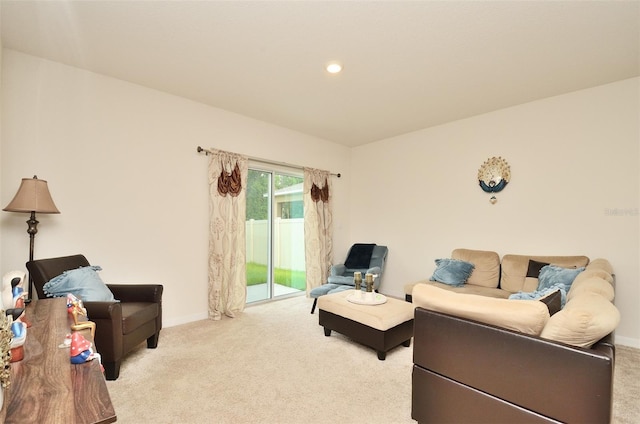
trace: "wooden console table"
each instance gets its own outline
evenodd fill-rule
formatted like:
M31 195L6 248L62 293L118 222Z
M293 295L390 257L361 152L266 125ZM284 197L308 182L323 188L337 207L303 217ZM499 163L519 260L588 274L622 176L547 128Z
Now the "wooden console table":
M24 360L11 364L11 384L4 392L4 404L0 413L0 421L7 424L18 423L60 423L71 424L112 423L117 419L99 364L96 360L77 365L70 364L70 348L59 348L70 331L71 319L66 311L66 298L36 300L27 307L27 317L33 325L27 329ZM82 335L92 342L89 330L83 330Z

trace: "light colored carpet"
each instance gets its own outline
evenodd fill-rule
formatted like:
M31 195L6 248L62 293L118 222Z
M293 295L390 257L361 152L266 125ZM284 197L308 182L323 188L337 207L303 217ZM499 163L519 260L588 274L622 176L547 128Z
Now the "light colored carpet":
M412 349L401 346L389 352L385 361L378 361L375 351L361 346L334 332L331 337L325 337L317 315L309 315L312 300L304 297L296 297L249 307L235 319L224 318L220 321L201 321L162 330L158 349L150 350L143 344L125 359L119 379L107 384L120 423L280 423L284 424L295 423L416 423L410 418ZM640 350L621 347L617 356L614 410L614 423L640 423L640 410L638 403L640 372Z
M640 423L640 349L636 349L624 346L616 346L616 359L614 373L614 396L612 420L613 423L628 424L635 424Z

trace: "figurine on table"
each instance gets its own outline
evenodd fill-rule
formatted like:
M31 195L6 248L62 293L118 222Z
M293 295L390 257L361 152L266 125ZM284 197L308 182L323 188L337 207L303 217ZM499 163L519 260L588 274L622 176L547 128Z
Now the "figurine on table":
M0 306L4 311L10 323L10 327L12 334L12 339L10 345L11 358L9 362L16 362L24 359L24 346L26 338L28 323L25 317L25 307L24 298L26 294L22 288L22 284L25 279L25 273L21 271L10 271L3 276L0 291Z
M91 343L78 332L74 332L71 336L70 355L70 360L72 364L81 364L93 360L96 356L93 350Z
M9 314L14 315L14 321L23 321L29 328L31 324L24 315L25 302L25 298L27 295L23 288L23 284L26 278L26 274L22 271L11 271L3 275L1 293L0 295L3 309ZM19 309L22 312L18 315L16 315Z
M14 286L19 286L20 282L24 277L25 273L20 271L11 271L3 275L2 281L1 294L1 299L2 305L4 310L15 307L15 304L13 290Z
M26 340L26 336L27 332L25 323L20 321L13 321L10 326L13 336L10 346L11 357L10 362L16 362L21 361L24 357L24 345ZM12 321L11 315L7 318Z
M95 330L96 326L95 322L89 321L78 322L78 316L87 316L87 312L83 305L82 301L72 294L70 292L67 296L67 307L68 313L72 315L74 324L71 325L71 330L76 331L86 329L90 329L92 338L95 338Z

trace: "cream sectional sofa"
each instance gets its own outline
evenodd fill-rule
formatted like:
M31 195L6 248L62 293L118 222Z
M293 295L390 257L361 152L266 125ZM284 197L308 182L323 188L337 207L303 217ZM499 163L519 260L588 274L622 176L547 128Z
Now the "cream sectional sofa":
M454 249L450 258L474 263L475 267L470 277L462 287L456 287L427 279L405 285L404 289L406 299L410 302L413 288L417 284L424 283L459 293L474 294L499 298L508 298L511 294L519 292L533 292L539 283L536 277L526 277L530 260L544 263L548 263L564 267L586 267L590 264L588 256L533 256L508 254L503 256L502 262L498 253L491 251L474 250L473 249Z
M431 310L442 312L529 334L551 339L576 346L588 347L612 331L619 323L620 315L613 302L615 297L615 277L610 263L602 258L591 261L585 256L534 256L507 254L501 260L496 252L465 249L454 249L450 259L472 263L475 267L463 286L454 286L429 279L405 285L405 295L408 301ZM576 277L564 297L566 304L560 305L559 296L542 296L524 300L507 299L513 294L535 292L538 286L537 269L532 274L532 263L537 265L550 264L565 268L584 268Z
M615 359L614 331L621 317L614 304L615 284L613 269L606 259L589 260L586 256L539 256L505 255L500 262L498 253L465 249L455 249L451 258L473 263L473 271L463 286L455 287L435 281L425 280L406 285L405 294L415 304L414 327L414 366L412 376L412 418L420 423L441 422L609 422L611 418L613 375ZM536 262L553 264L566 268L584 268L575 278L566 294L566 304L556 312L545 303L534 299L524 300L507 299L512 293L536 291L538 283L534 270Z

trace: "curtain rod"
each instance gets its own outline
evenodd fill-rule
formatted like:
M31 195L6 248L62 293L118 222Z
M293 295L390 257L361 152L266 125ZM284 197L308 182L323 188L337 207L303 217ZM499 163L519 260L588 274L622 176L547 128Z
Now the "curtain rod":
M285 166L297 169L303 169L303 166L295 165L283 162L274 161L260 158L252 157L248 156L248 159L254 161L268 164ZM197 153L205 153L207 156L210 152L200 146L197 146ZM333 175L340 179L342 173L330 173L330 175Z

